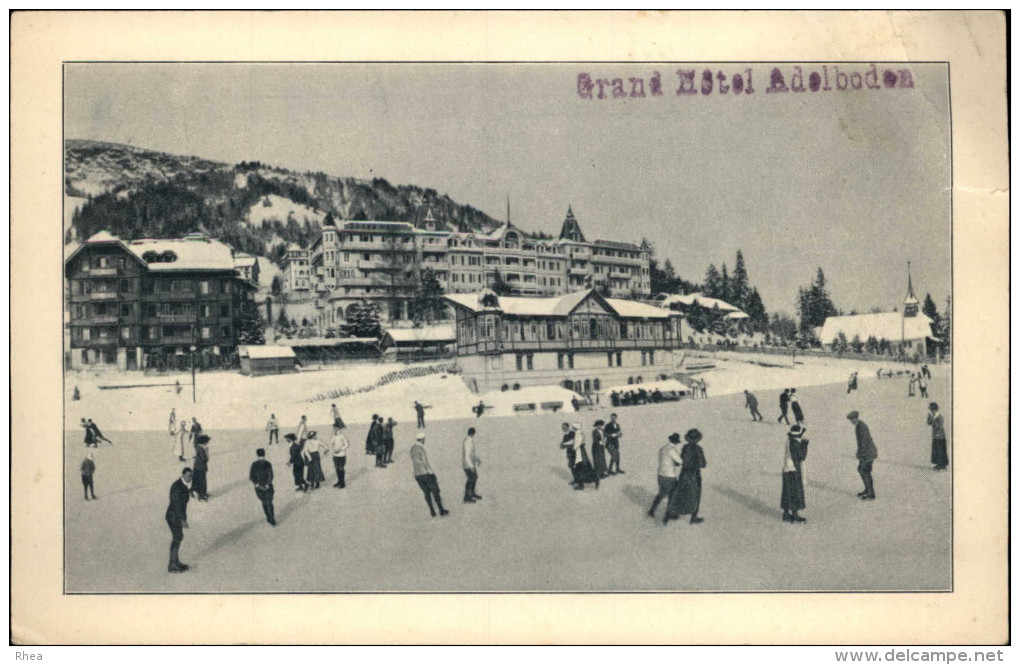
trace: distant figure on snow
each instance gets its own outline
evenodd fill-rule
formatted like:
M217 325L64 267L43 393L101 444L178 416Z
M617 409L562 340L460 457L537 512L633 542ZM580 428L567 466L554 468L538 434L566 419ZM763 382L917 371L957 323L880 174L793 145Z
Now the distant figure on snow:
M77 385L76 385L73 390L72 399L74 401L79 401L80 399L80 391Z
M703 450L699 444L702 436L699 430L691 429L684 436L686 443L681 451L682 468L675 488L668 502L664 525L671 519L676 519L682 515L691 515L690 524L700 524L705 520L698 516L702 490L701 469L707 465Z
M473 408L476 418L480 418L483 414L485 410L486 406L485 406L483 401L480 401L477 406Z
M334 467L336 472L337 480L333 487L342 489L346 487L345 480L345 469L347 457L347 453L350 445L349 441L342 431L346 427L342 424L338 426L334 425L333 434L331 438L330 445Z
M273 471L271 463L265 459L265 449L261 448L256 450L257 459L250 465L249 480L253 483L256 495L260 501L269 525L276 526L273 502L274 495L273 480Z
M575 452L576 460L572 470L575 482L575 490L583 490L586 483L594 483L595 489L599 489L600 479L596 474L593 467L586 448L585 440L580 423L576 422L569 426L574 435L572 441Z
M431 405L422 405L420 402L416 401L414 403L414 408L416 413L417 423L417 428L425 428L425 409L431 408Z
M753 421L759 422L764 420L758 409L758 402L755 396L747 390L744 390L745 398L745 408L749 409Z
M331 420L334 426L344 424L337 407L335 403L331 405L331 410L330 414Z
M170 436L175 436L177 432L177 420L175 406L171 410L169 417L169 424L168 426Z
M178 379L175 382L175 392L178 396L181 393L182 389L181 385Z
M96 423L95 423L90 419L88 419L88 425L91 429L93 433L94 437L94 442L98 448L98 441L103 441L107 443L112 445L114 443L104 436Z
M93 481L95 469L95 465L92 451L86 451L81 466L81 475L84 488L84 496L86 501L89 500L90 491L93 499L97 498L94 491L94 483Z
M783 521L794 523L802 523L807 521L797 513L806 507L802 465L806 457L809 440L803 438L806 430L798 425L793 425L787 435L784 453L784 462L782 472L782 480L781 507L783 511Z
M379 435L378 429L382 426L378 424L379 417L377 414L373 414L371 423L366 438L366 442L365 453L368 455L376 455L377 439ZM376 466L379 466L378 461Z
M325 479L321 466L321 451L320 446L324 445L317 438L317 433L314 431L309 431L304 442L302 454L305 463L307 478L307 484L312 490L320 488L321 484Z
M268 445L273 445L274 441L279 445L279 424L275 414L271 414L265 428L268 433Z
M855 390L857 390L858 386L857 380L858 372L852 372L848 380L847 387L847 394Z
M605 421L600 419L595 421L592 432L592 462L596 475L601 479L608 477L604 442L605 438L604 429Z
M468 429L467 435L462 444L462 462L466 477L463 503L472 503L483 498L476 493L476 487L478 476L478 467L481 463L476 454L474 438L476 431L473 427Z
M927 389L927 383L923 375L918 375L917 380L917 384L921 397L928 398Z
M189 421L185 416L180 421L175 452L177 453L179 462L187 462L184 453L185 445L185 441L190 438L190 432Z
M84 430L84 443L86 447L99 447L95 440L94 432L85 418L81 418L81 426Z
M284 438L290 443L288 465L292 467L294 481L295 487L295 491L307 491L308 488L304 478L305 463L302 454L302 446L297 440L296 434L291 433L287 433Z
M860 420L858 411L851 411L847 416L855 428L855 434L857 446L856 458L858 459L858 472L864 484L864 490L856 495L863 500L875 500L875 493L872 475L873 463L878 456L877 449L873 441L867 424Z
M932 433L931 462L934 466L934 470L938 471L945 470L949 464L947 448L947 440L943 417L936 402L929 403L929 413L927 417L927 424L931 427Z
M915 391L915 387L917 380L915 373L909 373L908 394L908 398L916 395Z
M622 436L622 429L618 422L618 417L616 413L610 415L610 422L605 425L604 431L606 442L606 448L610 457L607 471L608 475L622 474L626 473L620 467L620 444Z
M192 483L192 470L184 467L180 477L172 484L169 494L169 505L165 514L165 518L171 531L172 537L169 560L168 573L178 573L187 571L190 567L179 560L179 551L183 538L183 529L188 528L187 517L187 506L190 496L190 490Z
M209 461L209 450L208 445L210 438L208 435L200 434L196 439L193 479L193 488L192 492L197 495L198 500L204 502L208 500L207 476Z
M410 452L415 480L423 492L432 517L436 517L435 507L439 507L439 516L445 516L450 513L442 505L439 486L436 476L428 462L425 446L425 433L419 433L416 438L416 443L411 447Z
M784 389L779 398L779 403L781 411L781 414L776 421L781 423L784 422L788 425L790 424L788 418L788 410L790 399L790 389Z
M383 428L382 432L383 446L383 464L389 464L393 462L393 454L395 446L394 427L398 424L390 416Z

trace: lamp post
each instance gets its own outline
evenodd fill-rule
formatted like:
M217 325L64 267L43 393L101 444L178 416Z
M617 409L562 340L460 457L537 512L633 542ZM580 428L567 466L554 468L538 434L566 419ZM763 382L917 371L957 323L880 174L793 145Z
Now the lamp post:
M196 374L195 370L196 358L195 359L196 346L191 344L190 348L191 354L191 368L192 380L193 404L196 403L196 385L195 380Z

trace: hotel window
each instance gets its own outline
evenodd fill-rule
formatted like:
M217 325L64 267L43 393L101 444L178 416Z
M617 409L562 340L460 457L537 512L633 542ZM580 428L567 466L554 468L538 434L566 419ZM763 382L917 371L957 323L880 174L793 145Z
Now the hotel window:
M641 363L643 366L647 364L647 354L645 351L641 351Z
M91 332L89 328L82 328L80 332L81 332L81 339L84 341L89 341L91 336Z
M616 363L617 367L620 367L622 363L622 353L618 351L617 353L616 351Z
M119 308L119 315L123 317L130 316L131 310L131 306L128 304L121 304Z
M574 355L573 353L569 353L567 354L568 364L569 368L572 369L574 368Z
M654 364L654 351L650 350L648 353L649 364L652 365Z
M516 371L523 371L523 354L516 354Z
M231 335L231 330L230 326L222 326L221 329L221 336L225 338L229 338Z
M534 358L533 354L527 354L526 358L527 360L527 369L530 371L534 369Z
M202 339L209 339L211 336L211 332L209 327L202 327L201 330L201 335Z
M209 282L205 280L199 282L199 290L200 294L207 295L210 291Z
M122 327L121 330L121 339L126 340L130 339L130 327Z
M221 306L221 310L220 315L223 317L230 317L230 307L229 303L222 303Z
M557 354L558 369L564 369L564 358L565 354L561 353Z
M619 327L620 325L620 335L621 339L628 339L628 326L626 322L620 322Z
M607 359L608 367L612 367L613 365L613 354L614 353L611 352L607 353Z

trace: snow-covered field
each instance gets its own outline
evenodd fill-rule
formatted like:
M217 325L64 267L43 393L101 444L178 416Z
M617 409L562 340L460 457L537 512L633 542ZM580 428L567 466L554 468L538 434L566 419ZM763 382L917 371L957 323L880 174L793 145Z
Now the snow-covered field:
M68 402L69 425L88 412L116 443L96 450L96 502L83 502L78 472L82 452L81 431L70 429L65 446L65 587L68 592L265 592L450 590L926 590L951 588L951 474L931 471L925 399L908 397L905 379L877 380L862 371L859 391L847 396L841 367L800 366L784 376L779 369L727 362L707 375L710 399L617 409L625 432L621 457L626 475L608 478L598 490L573 491L558 440L562 420L580 420L586 429L610 409L570 414L503 417L497 409L478 419L465 417L464 406L477 400L454 375L396 382L375 391L337 401L351 426L347 490L336 490L328 459L324 487L307 495L294 493L284 447L270 447L269 458L276 470L278 527L267 526L246 475L256 447L264 444L262 403L275 409L287 433L303 409L317 426L326 423L330 401L287 405L280 396L309 396L353 370L253 379L224 375L200 376L198 414L211 438L210 502L192 502L181 557L194 568L183 576L165 573L170 534L163 519L169 487L181 471L164 425L170 406L177 403L179 415L192 415L183 398L165 389L85 390L82 402ZM675 521L666 527L644 515L656 490L656 452L671 431L702 430L707 460L700 526ZM785 426L776 424L778 386L797 385L811 441L806 468L807 524L782 523L779 502ZM434 405L427 413L430 457L451 516L430 518L406 453L415 433L411 405L416 397ZM876 502L859 502L853 431L844 415L854 408L871 427L880 454L875 466ZM371 407L398 420L395 464L380 470L362 452ZM460 443L468 426L477 426L481 502L463 505ZM724 387L755 386L767 421L752 424L740 394L721 394ZM929 390L949 420L951 411L948 368L937 368ZM365 366L356 373L366 383L393 367ZM838 384L814 385L805 379L839 371Z
M325 213L295 202L290 199L275 194L271 194L258 201L249 209L248 218L249 224L259 228L265 221L274 220L285 223L291 214L298 223L303 225L305 221L322 223ZM269 199L269 205L264 205L265 199Z

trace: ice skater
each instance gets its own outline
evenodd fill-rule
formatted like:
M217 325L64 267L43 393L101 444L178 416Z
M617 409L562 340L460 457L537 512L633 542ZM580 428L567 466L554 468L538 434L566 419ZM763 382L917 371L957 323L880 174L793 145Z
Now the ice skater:
M908 393L908 397L912 397L916 395L915 386L917 381L915 373L911 372L909 374Z
M932 433L931 458L931 462L934 466L934 471L941 471L947 469L949 462L947 448L947 439L944 424L943 415L939 412L939 408L936 402L929 403L929 412L927 418L927 424L931 427Z
M207 484L207 476L209 461L209 449L208 445L210 438L208 435L200 434L196 439L195 453L193 475L193 493L197 494L197 499L204 502L208 501Z
M922 373L917 376L917 386L921 397L926 398L928 397L927 388L927 383Z
M99 447L95 440L95 436L93 430L89 425L85 418L81 418L80 426L84 429L84 443L86 448L91 447Z
M302 455L305 465L307 477L307 484L309 488L314 490L320 488L321 484L325 479L321 466L321 454L324 450L328 450L321 441L317 440L317 431L307 431L302 451Z
M746 389L744 390L745 398L745 408L749 409L752 417L752 421L760 422L764 420L763 416L760 413L758 407L758 399Z
M287 433L284 438L290 443L289 450L289 459L288 464L292 469L295 487L295 491L307 491L308 487L305 481L304 476L305 463L302 454L302 446L298 441L296 435L292 433Z
M803 477L803 462L806 458L808 441L804 436L806 430L798 425L793 425L787 435L784 453L784 462L782 472L782 488L780 506L783 510L783 521L794 523L803 523L807 520L799 515L799 511L805 509L806 505Z
M478 405L472 408L477 418L481 418L484 413L486 406L483 401L479 401Z
M852 372L848 380L847 387L847 394L851 393L852 391L857 390L858 384L857 378L859 374L855 371L856 372Z
M268 445L273 445L274 441L279 445L279 424L275 414L271 414L265 428L268 433Z
M168 569L169 573L178 573L187 571L190 567L179 560L179 551L183 538L183 529L188 528L187 517L187 509L193 477L191 468L183 468L180 477L172 484L169 494L169 505L165 514L165 518L172 535Z
M592 463L596 474L600 479L604 479L608 476L605 451L605 438L604 429L605 421L600 419L595 421L591 435L592 439Z
M462 444L462 459L466 480L463 499L464 503L473 503L483 498L475 492L478 476L478 468L481 462L476 454L474 437L476 432L474 427L467 429L467 435Z
M84 497L86 501L89 500L89 494L91 491L91 498L96 499L94 488L94 474L96 468L92 451L86 451L80 468L82 481L84 489Z
M705 520L699 516L702 487L701 469L707 464L702 447L698 444L703 435L696 429L691 429L683 436L686 442L681 452L682 467L674 490L667 505L667 509L663 524L668 524L669 520L676 519L682 515L691 515L690 524L700 524Z
M265 449L259 448L256 452L257 459L250 465L249 480L253 483L256 495L260 502L269 525L276 526L275 513L273 503L274 494L273 481L273 471L271 463L265 459Z
M190 429L188 419L184 417L180 420L177 438L176 454L177 453L179 462L186 462L184 451L185 447L185 441L190 438Z
M395 446L395 442L393 428L398 424L390 416L387 421L382 430L383 452L383 464L387 465L393 462L393 454Z
M425 448L425 433L418 433L415 444L411 446L410 452L415 480L424 494L426 502L432 517L436 516L435 506L439 508L439 516L446 516L450 512L444 508L441 501L440 491L436 476L429 464Z
M335 403L331 405L330 416L331 420L334 426L344 424L339 411Z
M805 420L803 411L796 395L796 389L790 389L790 407L794 416L796 424L803 426Z
M420 429L426 427L425 420L425 410L431 408L431 405L423 405L418 401L414 401L414 408L416 413L417 423L417 427Z
M380 417L376 414L373 414L371 423L366 438L366 446L365 453L368 455L375 455L378 446L377 439L379 436L379 429L381 426L378 421ZM378 461L376 466L379 466Z
M782 423L789 425L788 412L790 397L790 389L784 389L779 398L779 405L781 410L781 414L776 421Z
M668 443L659 450L658 457L658 491L647 514L654 518L657 507L663 499L669 499L675 489L677 481L677 472L682 463L680 453L677 447L681 440L681 436L677 433L673 433L668 438Z
M600 480L593 467L586 448L586 443L579 421L570 425L570 430L574 435L572 442L575 453L575 462L572 470L575 482L575 490L583 490L586 483L593 483L596 490L599 489Z
M297 440L303 445L305 440L307 439L308 430L307 421L307 416L303 414L300 419L299 423L296 429Z
M93 433L94 438L95 446L98 447L98 442L103 441L111 445L114 443L104 436L96 423L92 419L88 419L88 425L91 429Z
M874 484L872 475L873 463L878 456L877 449L873 441L867 424L859 419L859 414L856 410L850 412L846 417L854 425L857 448L856 457L858 461L858 472L864 484L864 490L856 495L863 500L875 500Z
M610 417L610 422L605 425L604 430L606 441L606 448L609 454L609 463L607 473L609 475L624 474L625 472L620 467L620 447L622 435L622 429L619 423L617 414L613 413Z
M168 427L170 436L175 436L177 432L177 420L175 406L171 410L169 417L169 423Z
M349 441L342 431L346 426L342 423L338 426L334 424L333 433L330 442L333 463L337 478L337 482L332 486L341 489L345 488L345 470L347 458L347 453L350 445Z

